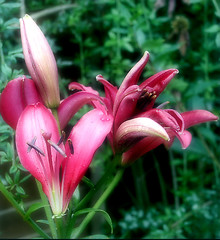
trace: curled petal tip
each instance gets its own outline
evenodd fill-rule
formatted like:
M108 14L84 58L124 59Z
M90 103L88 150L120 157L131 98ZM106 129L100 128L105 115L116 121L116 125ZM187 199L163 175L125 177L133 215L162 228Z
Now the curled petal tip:
M149 118L141 117L137 118L136 118L123 122L118 129L116 133L116 138L117 148L121 150L122 149L126 149L130 147L134 144L138 142L142 139L146 137L158 137L168 141L170 140L169 136L164 128L156 122Z
M144 54L144 56L149 56L150 55L148 51L145 51Z
M96 80L98 81L102 78L104 77L100 74L96 76Z

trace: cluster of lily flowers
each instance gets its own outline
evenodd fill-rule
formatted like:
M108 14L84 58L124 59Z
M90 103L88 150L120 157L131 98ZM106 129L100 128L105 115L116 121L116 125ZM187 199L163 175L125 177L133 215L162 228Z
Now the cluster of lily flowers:
M157 73L138 85L139 78L149 58L149 53L145 52L143 56L128 73L118 89L100 75L95 78L104 85L105 97L101 97L98 92L77 82L69 83L69 90L78 90L65 99L60 100L57 65L52 51L43 33L30 16L26 15L20 21L20 27L23 51L25 60L31 79L25 76L19 77L8 82L0 97L0 112L4 121L15 130L17 152L21 163L42 185L43 190L49 200L54 216L60 216L65 213L71 198L77 186L87 170L96 151L107 137L115 154L121 153L121 165L128 165L146 153L162 144L170 148L176 136L184 149L189 146L192 136L186 129L200 123L217 120L219 118L206 110L196 110L180 113L172 109L164 109L164 104L154 107L157 98L174 76L179 72L175 69L170 69ZM62 132L76 112L85 104L93 105L94 109L86 113L72 129L68 137Z

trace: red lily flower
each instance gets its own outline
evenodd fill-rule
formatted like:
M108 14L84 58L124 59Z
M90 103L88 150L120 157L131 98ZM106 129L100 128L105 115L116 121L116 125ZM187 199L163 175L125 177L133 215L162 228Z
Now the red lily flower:
M178 69L169 69L158 73L152 76L139 85L137 83L142 72L149 58L149 53L145 52L143 56L129 72L118 89L112 85L99 74L96 79L104 85L106 97L103 99L108 109L113 114L114 121L112 130L108 136L114 151L123 150L122 163L128 163L134 161L147 152L155 148L161 144L165 144L167 146L171 146L175 137L179 139L183 148L187 148L191 141L191 134L185 130L193 125L209 121L217 120L219 118L206 110L196 110L180 114L176 111L172 109L165 109L153 108L156 99L165 88L167 85L178 72ZM150 124L149 119L150 119L159 125ZM125 129L130 134L124 134L122 133ZM162 130L166 130L167 136ZM154 125L154 129L150 128ZM149 121L150 126L147 125Z
M47 195L54 215L58 216L64 214L68 206L70 200L75 189L87 170L92 160L94 154L98 148L103 142L106 136L109 132L112 126L112 117L98 109L94 109L83 116L80 120L73 128L65 145L63 142L63 138L60 138L56 121L54 117L50 111L40 103L27 106L20 116L17 126L16 133L16 142L17 150L21 163L42 185L44 193Z

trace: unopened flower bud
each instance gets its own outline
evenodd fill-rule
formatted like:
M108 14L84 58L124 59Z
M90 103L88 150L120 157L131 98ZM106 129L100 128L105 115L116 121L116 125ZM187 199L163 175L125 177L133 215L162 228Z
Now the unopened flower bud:
M56 61L54 57L53 53L44 35L40 29L37 25L29 15L25 15L20 21L20 27L22 43L23 51L26 64L29 72L36 85L46 106L50 108L55 108L59 106L60 100L58 78L58 74Z

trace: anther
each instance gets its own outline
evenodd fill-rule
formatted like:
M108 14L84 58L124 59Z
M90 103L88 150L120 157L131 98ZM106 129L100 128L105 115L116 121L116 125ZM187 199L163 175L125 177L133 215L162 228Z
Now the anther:
M50 139L46 141L58 152L64 157L68 157L67 156L63 150L56 144L56 143L52 142Z
M155 99L156 99L157 95L156 96L156 91L150 92L146 89L143 89L141 94L139 98L137 103L137 107L141 110L145 108L148 105Z
M73 145L71 139L68 139L68 142L71 155L72 154L74 154L74 150Z
M33 145L35 144L37 137L35 136L32 140L30 144ZM27 152L29 153L33 147L29 145L28 146Z
M45 156L44 152L39 148L35 145L34 144L36 140L36 138L34 141L34 139L30 142L31 143L27 142L28 148L28 150L27 150L29 153L32 148L37 152L43 156Z
M64 131L62 131L61 136L57 144L58 146L64 141L65 137L65 135L66 135Z

